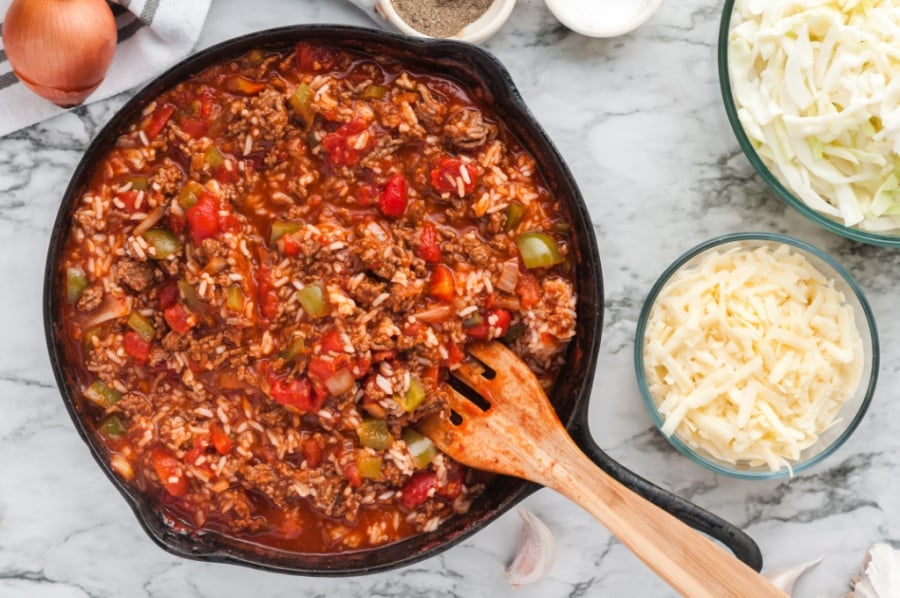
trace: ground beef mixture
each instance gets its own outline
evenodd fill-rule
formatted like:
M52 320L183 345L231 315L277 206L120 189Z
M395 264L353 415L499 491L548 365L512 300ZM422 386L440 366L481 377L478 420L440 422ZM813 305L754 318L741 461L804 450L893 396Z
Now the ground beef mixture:
M204 71L157 97L101 160L72 220L63 272L68 350L79 366L83 411L106 448L112 468L125 480L157 499L169 520L194 533L216 532L301 552L341 551L375 546L435 528L448 517L466 511L484 480L438 452L416 429L417 421L446 410L445 382L473 340L501 340L514 349L549 387L574 330L573 262L567 226L530 157L488 109L452 80L412 70L389 60L303 43L283 51L257 50Z

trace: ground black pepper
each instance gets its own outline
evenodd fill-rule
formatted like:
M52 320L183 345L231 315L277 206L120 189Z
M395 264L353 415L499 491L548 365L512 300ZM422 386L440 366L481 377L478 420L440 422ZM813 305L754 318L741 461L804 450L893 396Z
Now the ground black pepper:
M420 32L435 37L449 37L458 33L462 28L478 19L492 4L494 0L390 0L399 16L410 26Z

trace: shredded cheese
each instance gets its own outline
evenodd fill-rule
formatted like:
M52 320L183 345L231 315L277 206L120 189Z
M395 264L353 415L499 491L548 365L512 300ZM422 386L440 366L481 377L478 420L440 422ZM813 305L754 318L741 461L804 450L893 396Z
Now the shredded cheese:
M675 273L656 298L647 322L643 352L650 393L664 421L662 431L727 463L769 467L773 471L787 468L833 424L841 405L855 393L863 373L863 347L852 309L834 283L788 245L776 247L736 248L712 252L695 265Z

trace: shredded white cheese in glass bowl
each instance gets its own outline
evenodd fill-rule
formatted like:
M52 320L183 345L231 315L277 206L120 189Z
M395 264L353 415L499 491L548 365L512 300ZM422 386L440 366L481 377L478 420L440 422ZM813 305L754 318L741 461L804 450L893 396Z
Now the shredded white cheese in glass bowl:
M900 6L896 1L847 0L734 0L728 36L727 63L731 91L740 124L759 157L783 185L810 208L849 227L871 232L896 234L900 228Z
M638 371L663 434L673 436L692 451L731 468L791 474L794 467L830 445L833 434L824 439L825 431L852 429L868 402L859 391L865 374L872 369L873 323L855 284L849 285L839 272L823 269L823 254L798 241L744 240L718 242L675 263L647 301L636 342L642 364Z

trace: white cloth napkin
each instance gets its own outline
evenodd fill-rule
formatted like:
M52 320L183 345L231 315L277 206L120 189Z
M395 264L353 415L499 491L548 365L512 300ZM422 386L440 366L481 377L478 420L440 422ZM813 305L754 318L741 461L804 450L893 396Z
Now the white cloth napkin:
M364 12L379 26L386 29L391 29L390 24L382 17L377 8L378 0L348 0L353 4L359 8Z
M197 42L210 5L210 0L113 0L118 32L118 41L115 56L103 83L84 103L88 103L107 98L137 86L161 73L188 54ZM7 59L6 52L0 49L0 136L4 135L66 111L36 95L18 81ZM5 15L11 0L0 0L0 14Z

